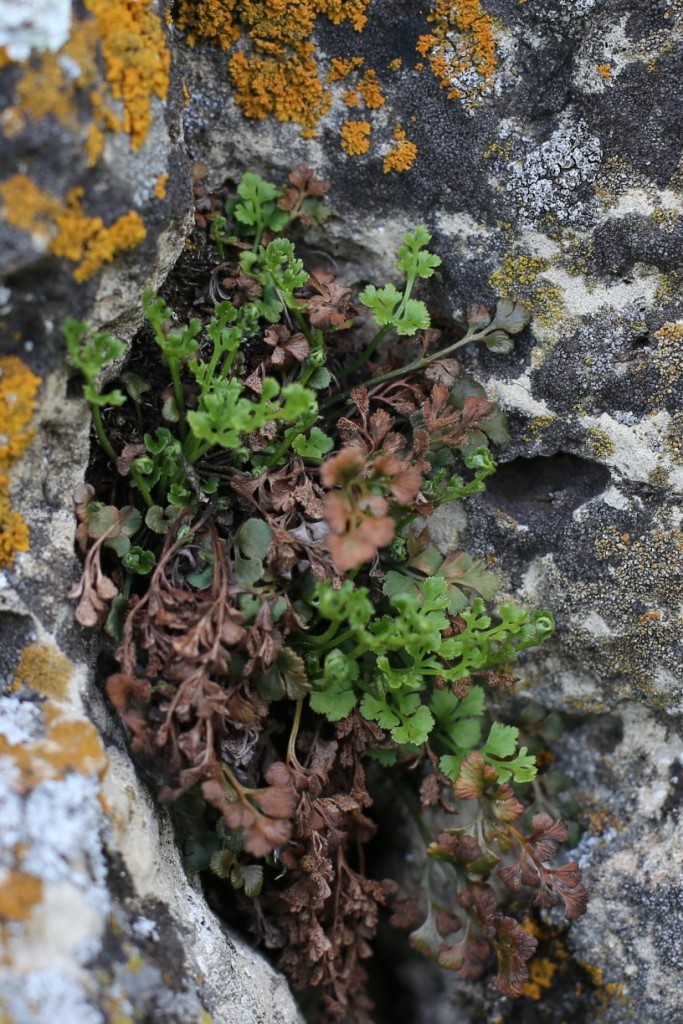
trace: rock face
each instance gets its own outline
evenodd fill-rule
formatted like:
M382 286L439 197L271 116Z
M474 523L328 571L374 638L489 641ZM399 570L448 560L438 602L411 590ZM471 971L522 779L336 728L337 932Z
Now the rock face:
M143 286L161 281L181 247L189 206L189 163L204 163L212 185L252 168L276 177L304 160L333 182L328 236L350 282L390 275L402 231L426 222L445 264L430 297L446 318L497 295L524 299L535 318L511 354L466 353L464 363L509 413L513 439L486 494L432 525L436 537L494 560L506 593L557 613L556 640L522 668L526 690L573 722L559 762L574 777L593 824L579 850L593 896L587 916L571 928L568 945L594 994L581 1007L581 1020L620 1024L646 1018L673 1024L681 1019L679 832L683 630L680 612L683 498L682 119L683 10L679 2L642 4L641 0L459 0L417 7L406 0L304 5L297 17L262 18L256 5L180 0L171 26L154 4L86 0L84 15L72 16L68 3L50 4L51 32L37 2L5 5L0 21L2 93L13 98L1 115L4 352L30 359L36 372L56 367L43 386L37 442L12 468L12 499L31 529L31 546L4 575L0 658L6 680L21 687L5 697L0 750L11 766L3 795L6 876L0 876L0 915L9 920L13 967L2 990L10 1020L52 1020L49 998L71 1008L74 1022L107 1020L106 999L157 1022L199 1020L207 1009L216 1023L298 1019L287 992L267 967L241 968L249 954L226 938L183 876L164 819L154 816L120 749L120 737L86 684L87 640L72 630L63 596L76 575L69 496L87 461L86 417L81 402L67 399L58 328L66 313L85 313L129 331ZM506 1002L492 1005L451 983L435 1000L425 993L424 1020L534 1020L559 1024L569 1010L551 988L516 1011ZM44 807L58 808L64 828L40 828ZM181 987L162 1006L159 979L171 975ZM108 828L108 860L92 835ZM63 915L80 923L64 942ZM80 688L99 729L87 724Z

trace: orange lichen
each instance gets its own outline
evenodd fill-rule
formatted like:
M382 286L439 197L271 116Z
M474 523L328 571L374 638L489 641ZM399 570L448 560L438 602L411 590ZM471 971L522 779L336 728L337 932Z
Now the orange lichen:
M428 18L434 25L434 32L418 37L417 49L421 56L428 58L431 69L442 88L446 89L448 98L462 100L467 110L471 110L478 99L490 92L494 85L493 77L497 66L495 41L492 18L482 9L481 0L436 0L435 8Z
M198 0L180 0L176 23L187 32L189 42L193 45L200 40L215 43L226 49L242 38L254 49L236 49L228 65L236 92L235 99L245 115L259 120L271 115L281 121L290 121L302 125L304 137L312 136L318 120L331 106L331 96L324 86L311 38L317 16L324 15L336 25L346 20L359 32L366 24L365 10L370 0L265 0ZM346 71L342 62L334 64L330 80L339 80ZM349 69L363 62L361 57L347 61Z
M388 65L388 69L394 71L399 70L402 66L402 60L399 56L399 58L395 58L391 61L390 61Z
M294 54L285 60L270 57L250 56L241 51L236 52L230 60L229 68L236 90L236 101L246 116L256 119L263 119L272 114L277 120L294 122L304 127L304 134L311 134L319 119L330 108L331 98L319 78L311 44L304 44L300 53Z
M597 70L600 75L607 81L611 80L612 74L612 67L609 63L604 63L597 66Z
M41 381L15 356L0 357L0 567L12 565L16 552L29 550L29 530L21 515L11 508L9 495L10 478L7 472L12 462L22 454L34 435L29 426L35 406L35 398Z
M351 89L342 94L342 99L346 106L350 108L361 106L362 100L357 90Z
M166 198L167 192L167 187L169 176L167 173L163 173L158 176L154 189L154 195L156 198L161 200Z
M197 41L211 42L223 49L229 49L240 36L240 29L235 20L234 14L235 2L229 3L222 0L179 0L176 21L177 26L186 33L186 37L190 46L196 45Z
M74 279L80 283L92 277L104 263L112 261L118 252L134 248L146 238L146 229L137 211L128 211L107 227L100 217L92 217L84 213L82 206L83 188L72 189L65 203L39 188L24 175L16 175L0 184L0 197L4 206L3 215L6 222L12 226L39 236L53 255L66 258L78 264L73 273Z
M383 173L402 172L409 170L413 165L417 156L418 150L417 146L407 138L406 133L399 124L394 130L393 135L395 144L386 155L383 162Z
M9 869L0 876L0 919L17 922L24 921L28 919L34 906L42 900L43 885L40 879L21 870L15 869Z
M371 69L367 70L360 83L359 87L359 91L364 100L367 107L371 109L379 109L385 102L385 98L382 94L376 72Z
M153 121L152 96L165 100L169 84L170 57L161 20L154 10L152 0L84 0L85 8L96 17L106 68L106 76L113 99L123 103L123 130L130 135L132 149L137 149L143 142Z
M63 700L67 697L68 687L73 671L72 663L52 644L37 642L29 645L23 649L11 688L16 689L26 687L56 700Z
M367 121L351 120L347 120L342 124L340 132L341 142L341 146L347 154L352 156L361 155L368 152L370 145L371 126Z
M166 99L169 83L170 54L167 48L162 21L155 11L153 0L84 0L84 6L90 17L74 20L69 40L55 53L46 50L23 67L15 89L16 105L31 119L41 119L51 115L71 131L80 131L84 97L90 101L89 122L86 129L86 149L90 167L100 157L105 129L128 132L133 150L139 148L146 137L153 120L152 97ZM100 53L104 60L111 99L123 106L120 119L105 102L97 88L102 76L98 64Z
M350 58L332 58L331 62L331 68L326 79L330 83L343 80L354 70L362 66L364 62L364 58L360 57L354 57Z
M94 725L86 720L63 717L59 706L47 704L44 711L47 727L46 735L32 743L11 744L4 736L0 736L0 757L9 757L20 774L22 788L27 791L45 780L62 778L67 772L74 771L84 774L102 775L106 769L106 756L101 739Z

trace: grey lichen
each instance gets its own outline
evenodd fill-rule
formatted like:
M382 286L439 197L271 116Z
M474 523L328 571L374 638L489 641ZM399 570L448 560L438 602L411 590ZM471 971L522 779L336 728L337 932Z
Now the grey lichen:
M562 225L575 224L595 217L597 205L592 197L585 198L579 194L580 187L594 181L599 171L602 155L600 140L590 133L584 121L568 121L539 146L529 147L523 159L510 162L507 166L507 191L511 193L521 213L521 223L532 224L544 216L551 216Z

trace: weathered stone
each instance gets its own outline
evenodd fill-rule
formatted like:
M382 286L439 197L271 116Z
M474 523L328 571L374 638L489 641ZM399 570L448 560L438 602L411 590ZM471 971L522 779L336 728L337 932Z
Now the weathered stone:
M683 467L683 320L680 247L682 195L681 5L623 0L453 0L450 40L455 52L450 100L429 68L430 49L416 53L419 37L439 30L413 2L369 5L364 32L318 18L310 77L277 108L295 123L244 119L229 72L234 23L206 31L211 46L188 16L180 26L195 36L193 48L176 29L162 31L172 58L168 99L154 98L146 139L132 152L130 135L107 130L100 160L90 169L82 146L93 120L92 90L99 80L78 86L64 125L54 110L32 120L18 101L29 46L69 45L37 28L0 20L0 39L14 61L2 70L2 89L16 98L2 117L4 165L65 203L70 188L85 184L83 210L110 225L131 210L141 213L147 239L78 286L71 275L81 263L45 253L55 240L54 207L26 230L5 215L3 250L9 276L0 297L9 346L49 364L61 361L54 339L65 313L91 311L99 323L122 316L129 336L140 290L161 280L179 249L188 206L188 162L204 162L211 185L250 169L281 177L301 160L332 180L331 204L338 216L325 230L349 283L393 275L393 257L404 229L425 221L445 262L428 295L447 320L469 303L507 296L525 300L535 317L511 354L465 353L463 362L510 415L513 441L497 454L503 466L484 495L432 526L436 539L494 559L506 595L555 610L560 628L552 644L521 667L526 692L566 714L573 726L558 751L559 765L575 777L592 822L579 850L593 896L587 914L568 934L577 965L570 982L593 990L576 1004L564 989L520 1010L449 978L435 998L432 968L409 962L404 975L421 1005L411 1021L535 1020L556 1024L567 1017L618 1024L647 1018L673 1024L681 1018L678 815L683 688L680 619ZM72 660L85 663L85 642L68 627L63 595L75 574L68 495L88 459L83 404L51 401L35 448L60 472L43 486L38 455L13 470L33 544L5 580L7 644L1 655L10 679L26 641L57 642ZM140 949L134 921L158 919L143 900L170 902L169 876L159 880L150 866L160 854L178 869L164 824L143 866L127 867L138 894L112 899L126 939L106 968L117 991L132 991L121 948ZM84 1022L104 990L74 954L64 975L46 974L12 990L12 999L57 992ZM13 725L40 744L43 710L9 696ZM140 790L118 749L103 785L117 791ZM167 967L149 953L136 1007L157 997L156 975ZM332 58L362 55L366 65L334 84L325 83ZM360 87L366 70L375 69L385 103L369 104ZM204 954L182 936L172 948L183 950L186 980ZM348 139L367 140L367 133L344 129L350 121L370 125L368 152L350 155ZM185 1021L210 997L182 994ZM159 175L169 173L168 200L152 198ZM45 386L64 402L64 376L61 370ZM221 1007L217 964L205 989ZM23 811L8 797L8 820L16 830ZM18 890L30 903L38 886L22 878ZM479 24L465 32L462 13L476 9ZM209 25L216 5L196 3ZM171 1010L155 1008L153 1020L172 1021ZM395 160L399 149L407 169L385 171ZM85 900L72 877L69 883L73 900ZM91 52L102 46L99 30L91 38ZM181 111L181 79L187 88L187 106ZM62 969L47 957L39 970ZM237 49L251 50L246 31Z

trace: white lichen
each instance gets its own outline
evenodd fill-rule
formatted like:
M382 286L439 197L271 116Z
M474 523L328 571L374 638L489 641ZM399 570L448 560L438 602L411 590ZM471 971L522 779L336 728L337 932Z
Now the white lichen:
M578 121L561 126L540 146L530 147L523 159L512 161L507 165L507 191L511 193L521 214L521 223L532 224L542 217L550 215L563 225L577 223L597 214L597 205L593 199L581 197L579 188L594 181L599 171L602 155L600 140L589 133L586 122Z

